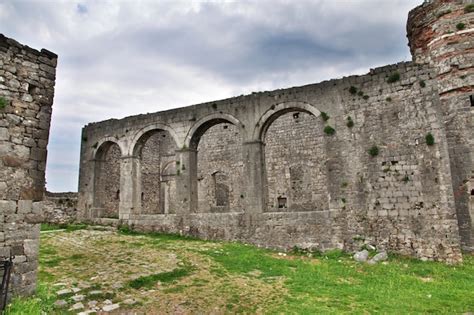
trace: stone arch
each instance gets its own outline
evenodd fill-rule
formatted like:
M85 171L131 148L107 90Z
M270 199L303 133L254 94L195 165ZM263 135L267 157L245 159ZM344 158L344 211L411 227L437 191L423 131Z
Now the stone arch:
M261 118L255 130L255 137L263 143L263 174L265 184L263 194L267 204L263 211L278 212L290 212L313 211L327 209L329 205L328 192L327 188L328 178L327 168L325 162L327 154L326 141L324 133L324 123L318 119L320 111L307 103L295 102L290 102L276 105L267 111Z
M136 175L134 179L134 190L133 194L138 202L135 206L136 212L144 214L175 213L175 174L169 174L163 176L164 169L170 165L176 163L176 151L178 148L178 138L176 132L169 126L159 123L154 123L143 128L136 133L132 139L129 154L136 160ZM173 191L170 190L172 186Z
M310 104L305 102L287 102L274 105L263 114L260 118L255 127L253 134L253 139L263 141L265 137L266 132L268 128L272 123L274 121L282 115L291 112L305 112L317 117L322 113L316 108Z
M172 137L177 147L180 147L180 140L175 130L171 127L165 124L159 123L153 123L143 128L136 132L131 141L131 144L127 153L131 156L136 156L137 151L141 150L144 143L142 141L144 136L148 135L155 131L163 130L168 132Z
M95 162L93 176L93 207L97 210L91 215L94 217L99 217L118 218L119 214L120 194L120 160L123 154L123 148L115 137L107 137L98 142L97 146L93 153L93 157Z
M199 143L201 137L207 130L215 125L222 123L230 123L236 126L241 134L244 126L238 119L233 116L229 114L223 113L215 113L202 118L193 125L187 134L184 145L188 148L196 149Z
M127 151L124 147L123 143L120 141L115 137L108 136L110 137L105 137L98 141L94 146L95 147L93 151L92 152L92 159L96 160L94 159L100 158L100 155L103 154L104 150L108 149L112 144L117 144L120 149L121 156L123 156L123 153Z
M192 195L196 198L191 206L194 212L219 212L240 211L242 201L243 165L243 154L242 150L243 134L244 125L236 118L230 114L220 113L216 113L207 116L197 121L189 131L186 138L185 143L190 150L190 154L194 155L190 162L190 175L192 191ZM228 206L216 206L215 193L215 178L212 174L217 170L225 172L228 176Z

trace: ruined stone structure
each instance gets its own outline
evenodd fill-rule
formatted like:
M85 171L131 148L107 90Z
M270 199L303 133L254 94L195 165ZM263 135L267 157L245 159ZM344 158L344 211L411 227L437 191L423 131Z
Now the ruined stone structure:
M11 278L12 290L18 294L29 294L34 291L36 284L36 271L38 263L39 233L39 222L41 218L43 193L45 189L45 171L50 122L53 101L57 55L43 49L39 51L23 45L0 34L0 199L0 260L15 255L13 273Z
M288 249L294 246L323 250L336 248L354 250L364 241L406 255L449 262L461 261L461 245L467 249L473 246L474 161L473 40L474 14L466 1L443 1L426 2L410 12L407 29L413 60L370 70L367 75L346 77L300 87L264 92L155 113L92 123L83 128L82 139L78 207L84 220L102 223L128 224L136 229L180 233L211 239L238 240L268 247Z
M77 220L77 193L70 192L66 193L56 193L46 192L44 197L42 211L42 222L44 223L57 224L61 225L75 223Z

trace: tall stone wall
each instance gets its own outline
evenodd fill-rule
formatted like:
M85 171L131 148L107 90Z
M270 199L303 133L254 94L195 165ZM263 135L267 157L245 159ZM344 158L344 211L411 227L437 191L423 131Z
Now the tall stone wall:
M46 50L38 51L23 45L0 34L0 198L0 260L15 255L13 273L11 278L12 290L18 294L31 294L36 288L36 271L38 263L39 233L39 222L42 207L41 202L45 188L45 171L50 122L53 101L57 55Z
M474 208L474 133L473 22L472 1L437 0L426 2L410 12L407 29L414 61L373 69L366 75L348 77L305 86L258 93L161 112L90 124L84 127L80 169L79 209L88 220L101 221L93 216L97 189L93 184L102 174L95 172L101 146L115 142L121 150L119 219L115 223L124 223L139 229L188 234L204 238L240 240L263 246L286 249L296 246L321 249L341 248L351 250L366 242L406 255L450 262L461 262L461 246L472 249ZM142 211L140 193L143 189L141 157L133 151L143 135L154 130L169 133L177 149L167 157L174 160L175 212L151 215Z
M409 15L407 26L408 37L413 59L418 63L426 63L433 67L436 73L436 77L448 142L453 187L462 243L466 249L474 249L474 194L469 188L474 186L474 74L474 2L470 0L459 1L447 0L427 2L411 11Z
M93 172L101 145L114 141L121 149L119 222L141 229L188 234L204 238L240 240L263 246L286 249L296 246L325 250L333 248L358 249L361 239L389 250L417 257L455 262L461 259L457 218L455 212L447 143L435 74L429 65L401 63L371 70L368 75L351 77L300 87L261 93L152 114L136 116L87 125L83 130L83 137L89 139L82 146L79 204L80 211L86 214L96 193L90 184L98 175ZM133 153L137 142L147 130L166 130L174 140L177 149L174 155L176 170L176 213L150 215L139 211L140 171L140 159ZM229 201L229 211L211 210L216 203L217 184L235 184L235 188L224 189L223 196L235 195ZM213 178L217 171L234 176L242 172L241 180L230 181L228 177ZM429 133L436 139L432 146L425 142ZM286 206L279 207L282 198L286 198ZM378 154L369 154L376 146ZM89 217L93 221L101 222L99 218ZM202 183L205 176L212 180Z

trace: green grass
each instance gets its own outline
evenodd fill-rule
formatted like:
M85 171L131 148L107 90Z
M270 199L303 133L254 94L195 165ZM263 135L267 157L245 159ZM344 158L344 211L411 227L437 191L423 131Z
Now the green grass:
M303 259L281 259L271 256L272 252L239 244L225 244L222 253L211 251L207 252L229 272L244 275L255 270L260 270L262 278L279 276L286 278L285 285L289 291L285 303L275 306L275 310L268 310L272 313L315 314L320 313L396 313L461 313L474 310L474 257L467 256L462 266L449 266L435 262L426 262L400 257L392 256L388 264L369 265L356 263L347 255L338 251L320 255L319 263L315 264Z
M189 266L181 268L178 268L172 271L159 273L147 276L143 276L128 282L128 286L135 289L146 288L151 288L159 281L163 283L170 283L178 280L191 274L192 270L192 267Z
M114 247L126 261L138 262L151 253L166 256L172 254L177 256L178 263L166 270L170 271L141 276L146 273L137 273L132 277L127 277L127 272L119 268L112 271L121 273L120 278L125 279L123 288L115 291L105 283L102 288L96 283L91 282L92 287L88 290L99 289L104 290L103 295L93 297L98 300L109 299L120 301L130 294L140 299L160 281L164 286L158 291L164 296L153 303L176 303L185 299L194 312L200 313L203 298L209 299L207 303L215 307L213 296L222 297L221 311L249 313L256 313L259 306L264 313L279 314L331 314L349 313L416 314L425 313L460 314L474 311L474 256L464 255L464 263L452 266L437 262L424 262L391 254L386 264L369 265L355 262L350 255L339 250L323 252L313 252L296 247L286 255L280 255L274 251L238 243L204 241L172 234L138 233L124 228L117 234L113 233L114 241L104 238L104 245L93 245L96 250L107 244L121 247ZM82 279L83 271L70 267L77 263L83 263L87 253L80 250L65 252L62 243L54 243L56 233L42 234L40 254L39 286L36 296L29 298L14 299L5 314L64 314L64 310L55 310L52 305L57 298L52 290L59 289L50 284L64 281L64 274L75 283ZM138 247L143 256L134 256L129 246ZM74 234L59 232L62 238L76 238ZM167 304L154 304L143 313ZM250 291L253 286L259 287L264 291ZM201 293L198 303L191 297ZM94 265L89 268L95 272ZM90 274L85 280L89 281Z
M11 315L15 314L22 315L29 315L52 314L60 314L54 310L53 304L56 300L56 297L54 293L50 291L50 288L45 284L38 285L36 294L32 297L26 298L21 298L15 297L7 307L5 311L5 315Z

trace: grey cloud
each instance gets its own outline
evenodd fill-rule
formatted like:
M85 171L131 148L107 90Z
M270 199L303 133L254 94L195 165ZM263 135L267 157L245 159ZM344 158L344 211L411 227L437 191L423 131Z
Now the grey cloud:
M366 71L372 67L393 63L409 58L405 35L405 23L408 10L419 4L422 0L374 1L272 1L206 2L100 1L62 2L8 0L0 3L0 25L4 34L32 47L49 49L59 54L56 91L49 151L47 175L48 188L54 190L76 190L81 127L88 122L165 109L262 90L312 83L322 80Z

